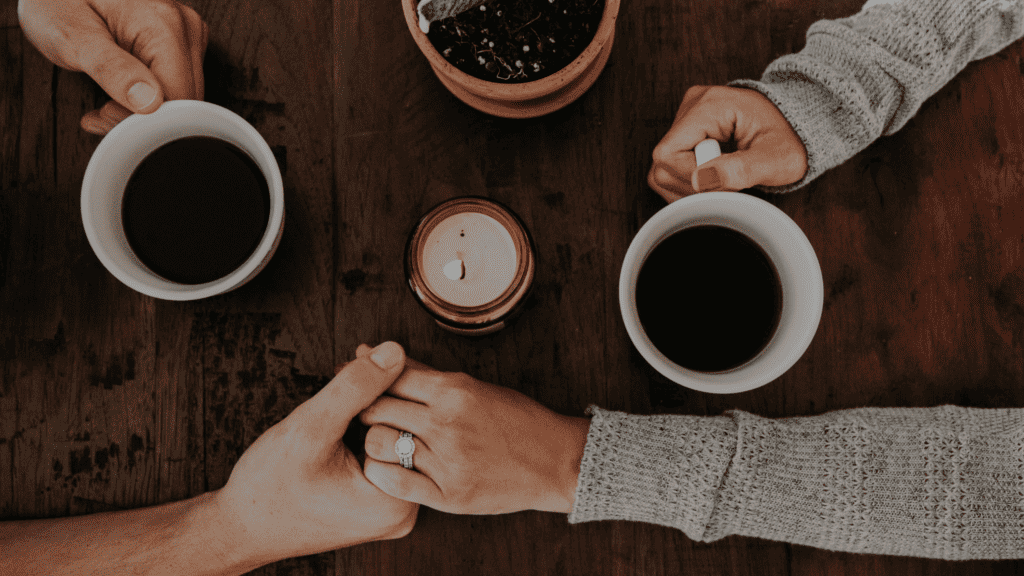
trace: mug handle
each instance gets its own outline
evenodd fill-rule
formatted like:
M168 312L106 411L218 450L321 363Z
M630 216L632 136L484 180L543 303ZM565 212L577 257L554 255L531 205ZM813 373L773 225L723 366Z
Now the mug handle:
M722 155L719 143L713 139L706 139L698 144L694 149L696 160L696 164L698 167L707 162Z

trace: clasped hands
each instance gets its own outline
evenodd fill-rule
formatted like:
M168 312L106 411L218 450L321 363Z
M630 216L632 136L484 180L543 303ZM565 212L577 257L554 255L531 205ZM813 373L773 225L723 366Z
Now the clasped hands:
M570 513L590 420L560 415L515 390L481 382L464 374L443 373L407 358L401 346L388 341L372 349L365 344L323 389L265 432L242 454L225 486L214 492L213 504L220 519L221 548L246 559L264 564L295 556L312 554L371 541L404 537L413 529L420 504L453 514L499 514L531 509ZM365 440L366 459L362 466L341 439L355 417L370 427ZM415 435L414 469L403 469L393 448L401 429Z

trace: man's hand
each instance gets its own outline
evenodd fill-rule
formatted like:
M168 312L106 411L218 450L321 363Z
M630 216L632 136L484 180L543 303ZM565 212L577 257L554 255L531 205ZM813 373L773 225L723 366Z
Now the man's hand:
M342 438L351 420L381 395L403 371L405 356L401 346L389 341L347 363L328 385L259 437L245 452L235 466L226 485L217 492L218 508L236 529L240 555L258 560L263 564L289 557L312 554L375 540L400 538L412 531L418 512L418 505L388 495L366 480L357 458L342 444Z
M50 61L65 69L84 72L94 79L113 100L82 117L81 127L90 133L104 135L132 113L149 113L157 110L165 100L191 99L202 100L204 95L202 63L208 40L208 27L193 9L172 0L18 0L18 16L26 38Z
M759 92L743 88L712 86L693 86L686 93L673 125L653 151L653 163L648 176L648 185L669 203L696 192L724 190L734 191L758 185L780 186L798 182L807 172L807 155L803 144L786 119L774 104ZM738 151L725 154L704 164L697 171L694 146L708 138L723 142L734 140Z
M365 440L366 459L363 472L370 481L390 495L454 514L500 514L530 509L568 513L572 511L580 466L589 426L589 419L561 416L515 390L485 383L466 375L440 372L408 359L405 371L388 392L360 414L361 421L370 427ZM415 435L414 470L403 469L394 448L400 429ZM370 350L364 344L356 352L362 358Z

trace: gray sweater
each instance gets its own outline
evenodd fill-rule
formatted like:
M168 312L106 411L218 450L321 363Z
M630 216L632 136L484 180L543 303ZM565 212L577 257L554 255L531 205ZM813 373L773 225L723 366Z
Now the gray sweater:
M586 413L593 416L583 456L570 524L598 520L630 520L679 528L693 540L708 542L730 535L744 535L841 551L951 559L1024 558L1024 409L979 409L955 407L845 410L809 417L767 419L737 410L718 417L664 415L642 416L604 410L591 404ZM807 147L809 170L803 181L770 191L788 191L804 185L828 169L840 164L879 137L899 130L926 100L970 62L994 54L1024 34L1024 0L899 0L885 5L872 1L854 17L816 23L809 28L805 49L772 62L760 80L731 83L760 90L779 107Z

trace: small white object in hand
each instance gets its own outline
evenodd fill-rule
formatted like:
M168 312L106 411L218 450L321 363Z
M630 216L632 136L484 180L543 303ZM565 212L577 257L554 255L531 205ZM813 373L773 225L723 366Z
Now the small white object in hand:
M721 151L719 143L713 139L706 139L698 144L694 150L696 158L696 164L699 166L721 155Z
M461 259L457 259L450 262L443 267L443 272L446 277L452 280L460 280L465 278L465 267L464 263Z

